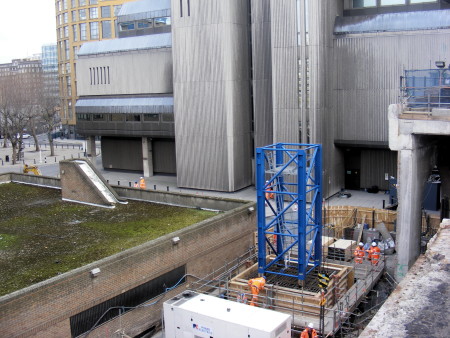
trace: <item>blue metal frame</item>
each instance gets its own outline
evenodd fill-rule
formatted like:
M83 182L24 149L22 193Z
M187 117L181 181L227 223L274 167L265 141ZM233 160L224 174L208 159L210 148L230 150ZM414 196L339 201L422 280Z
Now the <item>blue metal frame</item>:
M304 280L309 272L321 264L322 214L322 145L306 144L279 143L256 149L256 174L258 233L258 274L273 274L296 277L300 280ZM274 253L275 259L267 261L266 244ZM267 198L266 194L274 193L274 199ZM279 267L275 271L269 271L274 264ZM307 249L307 240L312 240L312 245ZM294 268L295 274L287 272L288 268ZM275 235L276 241L271 240ZM269 215L265 214L267 209Z

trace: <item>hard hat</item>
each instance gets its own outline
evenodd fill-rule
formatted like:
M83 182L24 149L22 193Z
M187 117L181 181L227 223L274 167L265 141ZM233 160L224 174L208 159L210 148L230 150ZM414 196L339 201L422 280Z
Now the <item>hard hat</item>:
M371 246L372 245L373 246L377 246L376 242L372 242Z
M308 326L308 327L312 329L313 327L313 323L309 323Z
M266 276L261 276L265 279L266 279Z
M359 242L359 246L364 246L364 243L363 242Z

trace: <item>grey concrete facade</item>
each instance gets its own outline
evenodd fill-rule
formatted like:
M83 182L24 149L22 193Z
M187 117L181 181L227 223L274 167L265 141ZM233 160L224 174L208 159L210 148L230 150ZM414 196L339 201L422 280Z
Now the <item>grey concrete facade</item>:
M250 83L248 13L248 2L236 0L222 1L201 0L193 2L172 0L172 11L173 57L174 63L174 100L177 167L177 179L179 187L186 187L224 191L235 191L251 184L252 180L251 160L252 156Z

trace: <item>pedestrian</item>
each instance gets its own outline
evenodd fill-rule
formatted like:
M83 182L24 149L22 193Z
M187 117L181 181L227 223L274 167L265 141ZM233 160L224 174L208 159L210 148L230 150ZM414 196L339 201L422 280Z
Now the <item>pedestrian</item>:
M368 251L367 249L368 254L368 258L372 265L378 265L380 259L381 251L376 242L372 242L371 246Z
M259 292L264 289L266 278L265 276L264 276L248 280L248 285L252 294L252 298L250 304L250 306L256 306L256 305L258 298Z
M313 323L309 323L307 327L302 332L300 336L300 338L318 338L318 335L316 331L313 326Z
M358 246L355 249L354 253L355 259L355 263L360 264L362 265L365 254L364 245L361 241Z

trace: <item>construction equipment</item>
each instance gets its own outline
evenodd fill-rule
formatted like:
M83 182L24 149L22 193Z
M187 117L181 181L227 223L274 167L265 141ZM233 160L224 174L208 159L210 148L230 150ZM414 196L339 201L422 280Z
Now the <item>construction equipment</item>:
M36 165L30 165L25 164L24 166L23 173L27 174L30 173L34 173L36 175L42 175L42 174L39 169Z

